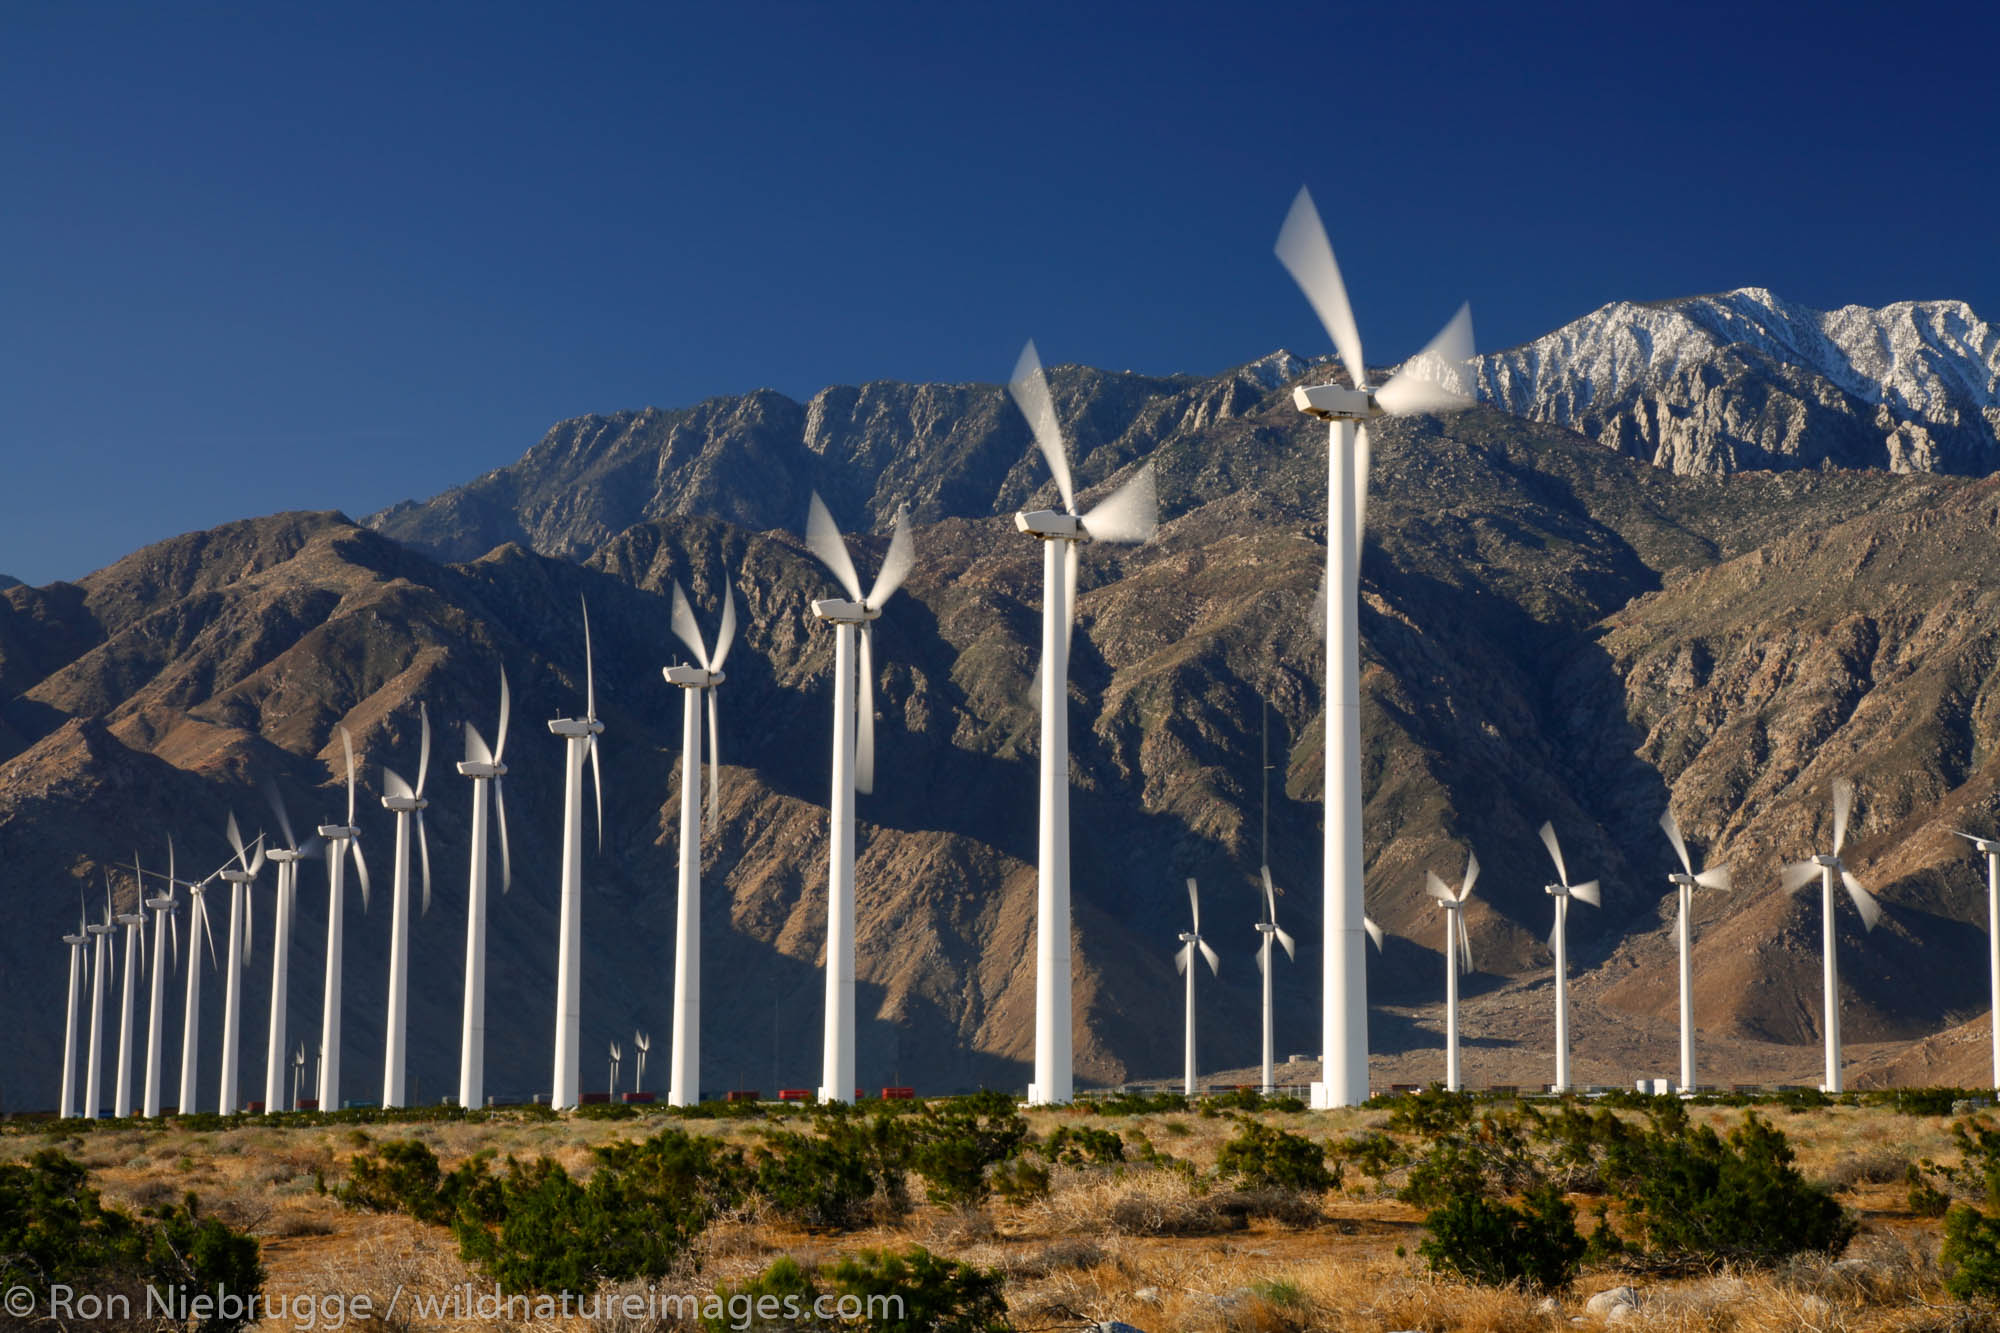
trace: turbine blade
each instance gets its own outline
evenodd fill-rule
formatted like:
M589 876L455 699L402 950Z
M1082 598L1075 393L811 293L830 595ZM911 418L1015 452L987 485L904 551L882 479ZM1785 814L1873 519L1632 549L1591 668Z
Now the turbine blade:
M816 490L811 494L805 537L807 548L833 575L853 601L862 601L862 592L859 578L844 540Z
M1371 452L1368 434L1365 426L1358 426L1356 433L1354 451L1347 463L1354 473L1353 551L1357 569L1364 551L1368 480L1370 473Z
M1543 824L1539 830L1539 837L1549 852L1558 870L1559 882L1567 886L1568 882L1565 864L1556 834L1551 821Z
M503 666L500 677L501 691L497 736L493 756L493 762L502 763L508 735L511 710L511 694L508 678Z
M266 854L264 844L264 835L260 833L254 845L254 851L249 868L249 873L254 876L259 873L266 860Z
M1840 778L1833 782L1834 814L1834 838L1833 849L1835 857L1839 855L1843 846L1853 801L1854 789L1851 780Z
M255 934L254 920L256 896L253 885L244 885L241 889L244 901L244 913L245 925L239 966L247 966L252 956Z
M1295 960L1295 940L1280 927L1273 932L1289 958Z
M895 519L891 541L865 604L878 611L902 585L913 567L914 559L913 542L909 531L907 509L899 505Z
M1469 939L1469 931L1462 913L1458 915L1457 921L1460 949L1463 960L1465 973L1472 973L1475 969Z
M392 769L383 766L383 785L386 795L393 798L406 799L414 799L414 793L407 781Z
M504 799L504 780L496 777L493 781L493 791L501 854L503 894L509 892L511 885L511 860Z
M1709 868L1694 877L1696 883L1704 887L1727 891L1733 887L1731 872L1725 865Z
M415 795L420 797L426 785L431 743L431 731L428 721L427 706L420 701L420 761L418 778L415 787Z
M599 743L596 735L592 735L589 742L588 755L592 769L599 848L601 854L603 846L603 807L601 769L599 757Z
M1693 875L1691 860L1682 835L1670 807L1663 813L1659 822L1660 826L1669 838L1686 873Z
M711 667L713 671L721 673L730 651L737 631L737 613L733 593L733 581L725 573L723 584L724 599L715 652Z
M1785 864L1780 871L1781 885L1787 891L1796 891L1821 878L1821 867L1815 862L1803 861Z
M1467 865L1456 900L1461 903L1468 900L1480 873L1480 864L1475 852L1469 851Z
M596 719L594 697L594 657L592 639L586 599L580 594L579 598L585 639L586 655L586 718Z
M348 731L343 724L337 727L341 738L346 763L348 800L346 825L353 828L356 815L356 776L352 745Z
M1028 422L1035 440L1053 474L1063 500L1065 513L1076 513L1072 478L1066 452L1043 369L1034 344L1031 339L1023 349L1009 382L1009 390L1016 404Z
M1453 903L1457 901L1450 889L1434 871L1426 871L1426 892L1433 898L1445 903Z
M267 779L263 785L264 794L276 817L288 849L297 851L297 843L280 793L274 781Z
M865 623L860 627L859 646L859 688L857 693L855 783L856 791L865 794L872 793L874 781L875 735L874 668L872 658L872 623Z
M1253 954L1260 976L1266 972L1268 967L1267 957L1269 950L1268 941L1261 943L1259 947Z
M1193 877L1189 877L1186 882L1191 905L1192 933L1199 934L1199 907L1197 883Z
M1862 919L1866 930L1872 931L1880 921L1881 910L1874 896L1854 876L1842 869L1841 878L1849 896Z
M300 857L308 859L317 859L324 855L325 840L317 835L309 838L300 850Z
M1363 925L1369 937L1379 952L1384 950L1384 935L1380 926L1369 917L1364 916Z
M469 763L490 763L494 760L491 751L473 723L468 721L463 724L465 760Z
M1219 975L1219 959L1214 949L1205 941L1198 941L1201 952L1211 969L1211 975Z
M219 971L219 959L214 941L212 928L203 895L195 895L195 901L200 915L202 932L206 940L213 970Z
M707 826L711 835L716 831L719 819L719 728L717 691L713 686L702 691L707 697L707 715L709 738L709 776L707 798L708 815Z
M1569 887L1570 896L1594 907L1601 907L1599 881L1593 880Z
M1441 413L1471 407L1474 399L1471 363L1475 352L1469 304L1462 305L1455 315L1423 350L1406 362L1375 395L1377 404L1389 414Z
M673 633L688 649L696 664L706 668L708 663L707 650L685 593L677 580L673 586L673 593L670 626Z
M236 855L240 868L248 868L248 859L240 829L233 811L228 814L225 830L226 837Z
M1307 188L1300 189L1282 226L1275 248L1276 255L1312 305L1335 346L1355 388L1366 388L1365 371L1361 340L1343 280L1324 227Z
M1190 959L1193 945L1184 943L1181 948L1175 953L1174 958L1177 974L1185 975Z
M419 846L422 881L422 900L421 915L428 915L431 899L431 884L430 861L428 853L427 837L422 808L415 811L415 820Z
M364 913L368 911L370 906L370 880L358 836L350 837L349 846L355 864L364 906Z
M1066 541L1064 554L1065 572L1061 613L1065 675L1066 681L1074 632L1079 560L1078 543Z
M1275 891L1272 880L1269 865L1260 865L1260 870L1267 914L1265 919L1269 923L1275 925Z
M1157 530L1158 508L1154 465L1149 461L1130 479L1081 518L1080 526L1094 541L1116 543L1140 543L1150 540Z
M1311 613L1311 628L1316 641L1323 645L1327 636L1327 628L1330 609L1328 601L1329 592L1326 572L1322 569L1313 597Z

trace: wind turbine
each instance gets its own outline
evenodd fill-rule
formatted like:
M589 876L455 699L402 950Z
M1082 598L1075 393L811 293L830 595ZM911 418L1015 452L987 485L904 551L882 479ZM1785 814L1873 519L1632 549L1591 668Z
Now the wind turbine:
M1068 664L1079 541L1134 543L1150 540L1157 527L1157 500L1151 463L1086 514L1078 515L1068 455L1041 363L1031 340L1016 364L1009 386L1057 483L1064 509L1016 512L1017 529L1045 543L1041 689L1040 783L1038 861L1035 1074L1026 1099L1035 1106L1068 1103L1073 1093L1070 887L1069 883Z
M190 937L184 1007L183 1047L180 1082L176 1110L181 1115L194 1114L198 1108L197 1089L200 1017L200 984L199 951L201 942L206 939L212 966L220 969L205 901L205 893L221 871L206 879L186 884L190 894Z
M303 1040L298 1043L291 1061L292 1072L291 1105L295 1110L298 1106L303 1083L306 1059Z
M1256 956L1262 980L1263 1019L1262 1032L1262 1093L1268 1096L1275 1091L1274 1073L1273 974L1271 945L1274 938L1284 949L1289 959L1295 959L1295 940L1275 922L1275 895L1269 867L1266 863L1259 868L1262 877L1264 912L1256 927L1261 937Z
M1219 960L1215 952L1200 934L1198 892L1196 880L1191 876L1187 881L1191 907L1192 931L1180 933L1181 948L1175 955L1176 968L1185 978L1184 1067L1184 1094L1193 1097L1197 1092L1196 1045L1195 976L1198 971L1192 964L1197 948L1210 967L1212 975L1219 975Z
M650 1049L650 1038L648 1034L635 1031L633 1042L635 1050L636 1064L634 1093L643 1093L643 1086L646 1056Z
M1569 900L1573 898L1595 907L1601 905L1598 880L1570 885L1561 849L1551 822L1545 822L1538 832L1558 870L1558 881L1545 886L1545 891L1555 898L1555 922L1551 937L1555 958L1556 1036L1556 1076L1553 1090L1560 1093L1570 1088L1567 995L1566 919Z
M125 927L125 965L123 971L117 1066L114 1082L114 1118L125 1119L132 1115L132 1062L135 1033L133 1027L138 972L145 963L143 931L145 920L142 901L137 911L117 914L114 920ZM135 853L135 883L139 897L143 900L144 888Z
M1691 959L1691 926L1693 890L1696 886L1727 891L1733 886L1728 866L1711 867L1696 875L1683 837L1670 808L1662 814L1660 825L1672 843L1684 872L1669 875L1669 881L1676 886L1678 903L1677 934L1679 949L1680 1089L1685 1092L1695 1087L1693 1029Z
M154 1118L161 1114L162 1049L165 1013L164 980L169 967L178 954L177 906L173 845L169 837L167 890L147 899L141 877L142 904L155 913L154 964L151 970L147 1051L142 1107L145 1117ZM135 877L139 877L138 859L135 853Z
M1840 858L1853 801L1853 783L1844 777L1833 781L1833 852L1782 867L1781 880L1787 891L1795 891L1819 877L1822 887L1822 926L1825 1077L1821 1090L1830 1093L1842 1092L1837 953L1834 888L1837 878L1847 892L1866 929L1871 932L1880 919L1880 909L1872 894L1847 870Z
M719 811L715 788L719 778L718 722L715 689L726 679L722 669L736 633L736 614L731 585L725 577L723 606L713 656L708 652L686 596L678 582L674 584L671 628L699 664L663 667L665 681L684 690L680 848L674 979L674 1003L668 1103L675 1106L691 1105L699 1101L700 1051L700 1006L701 720L703 695L707 696L711 782L709 816L712 825Z
M594 712L594 668L587 605L581 600L586 654L586 709L583 718L550 720L549 731L565 739L565 789L557 999L551 1104L554 1109L572 1109L579 1104L581 911L583 836L582 803L582 769L588 756L595 786L599 846L602 850L602 787L597 738L605 728Z
M1969 842L1985 858L1987 866L1989 921L1989 973L1992 1001L1990 1020L1994 1087L2000 1088L2000 842L1963 832L1955 834Z
M296 899L299 860L319 856L323 845L317 838L310 839L303 849L297 844L283 801L274 783L266 782L265 793L279 824L286 846L269 851L267 858L277 865L276 908L264 1104L267 1115L290 1109L285 1099L286 1088L284 1078L287 1056L288 969L292 918Z
M78 1018L82 986L89 969L89 960L84 948L90 941L82 897L79 888L79 921L76 933L62 936L70 952L60 1118L67 1119L78 1114L76 1091Z
M339 1110L344 928L344 863L351 854L359 881L364 911L368 908L370 885L356 822L356 776L351 739L344 725L338 725L346 765L347 811L345 824L318 826L317 833L328 844L329 898L321 1044L316 1096L319 1110Z
M109 938L114 930L110 888L107 876L105 908L103 922L86 926L86 933L94 938L94 959L91 970L91 1007L86 1074L84 1118L102 1118L99 1085L102 1042L102 1016L104 977L110 962L112 943Z
M891 542L871 590L863 598L860 581L845 542L817 492L811 497L806 533L807 548L827 567L848 594L848 600L822 599L811 602L812 615L835 626L835 670L823 1061L823 1083L817 1092L821 1102L848 1101L856 1085L855 978L855 792L872 792L874 769L874 674L871 630L885 603L901 585L913 564L913 549L904 512L898 512ZM857 706L855 653L859 628L859 701Z
M1331 384L1294 389L1294 404L1307 415L1330 423L1328 493L1325 817L1322 1081L1313 1086L1313 1105L1320 1109L1361 1104L1369 1095L1363 888L1358 591L1369 454L1365 422L1379 416L1453 411L1471 405L1469 367L1473 344L1469 307L1463 307L1433 342L1376 391L1368 389L1361 340L1340 272L1309 192L1301 188L1278 236L1276 254L1313 306L1336 347L1352 387Z
M1460 888L1454 893L1434 871L1427 872L1426 890L1443 908L1445 915L1445 959L1447 967L1447 1089L1453 1093L1461 1090L1459 1051L1459 970L1461 962L1468 975L1473 969L1464 909L1481 869L1476 854L1470 852Z
M242 1109L239 1099L240 1015L241 975L249 960L254 934L254 900L248 891L266 858L262 835L257 840L254 860L248 853L233 811L226 824L226 835L235 853L236 868L219 871L220 878L231 886L227 956L232 960L223 973L225 981L224 1029L219 1092L219 1113L230 1116Z
M622 1062L622 1051L619 1043L614 1040L609 1043L609 1088L608 1097L614 1103L618 1097L618 1087L620 1066Z
M458 1105L475 1109L483 1104L483 1059L485 1036L488 792L489 784L499 829L503 894L511 888L511 862L501 780L508 770L503 760L510 720L510 691L504 668L501 673L497 746L490 749L476 727L469 721L464 724L466 759L457 765L458 773L472 779L473 794L467 923L464 1006Z
M428 804L422 795L427 777L430 742L427 708L420 703L420 755L418 779L414 788L396 772L384 766L382 805L396 814L396 839L392 905L392 932L385 1035L385 1058L382 1107L401 1107L406 1103L409 934L409 833L414 818L422 872L422 912L427 914L430 900L430 873L427 840L422 813Z

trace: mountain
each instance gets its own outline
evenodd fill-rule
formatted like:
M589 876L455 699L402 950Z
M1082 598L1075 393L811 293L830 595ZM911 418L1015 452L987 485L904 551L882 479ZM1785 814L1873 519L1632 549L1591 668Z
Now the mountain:
M596 632L606 781L605 846L586 863L585 1049L642 1027L665 1041L677 830L678 700L661 680L672 582L712 609L728 576L745 613L722 702L722 827L704 846L705 1088L817 1083L831 645L805 607L832 585L795 536L814 486L845 524L882 529L899 504L916 515L917 570L878 626L879 791L860 805L860 1079L940 1088L1023 1085L1030 1051L1039 552L1008 516L1054 493L1002 388L882 384L825 391L803 406L770 394L565 423L513 467L358 525L340 514L272 515L158 543L76 583L0 591L0 852L23 927L0 937L0 994L23 1019L0 1060L7 1106L52 1100L71 900L173 830L182 866L219 864L226 812L261 821L260 782L275 778L298 814L339 809L337 722L351 730L365 766L364 837L381 890L392 826L373 799L384 762L410 772L421 699L442 742L429 789L436 901L414 928L412 1073L423 1096L451 1087L456 1067L467 795L448 763L460 720L490 728L499 670L512 679L519 724L507 754L516 884L491 912L489 1086L521 1094L547 1086L561 750L532 721L573 711L581 692L581 596ZM1839 468L1684 476L1557 425L1483 409L1379 423L1363 572L1364 774L1369 910L1392 934L1370 977L1376 1050L1421 1064L1443 969L1422 870L1455 874L1469 845L1487 867L1470 918L1496 1077L1532 1084L1545 1063L1549 909L1539 823L1555 820L1573 870L1605 881L1604 908L1572 914L1581 1044L1672 1016L1667 848L1654 823L1670 800L1704 860L1735 862L1739 891L1700 900L1701 1017L1720 1038L1800 1043L1818 1020L1817 908L1773 893L1776 865L1813 849L1832 775L1851 772L1862 792L1851 860L1883 898L1889 924L1863 939L1844 921L1846 1020L1852 1038L1906 1041L1965 1020L1984 1006L1979 868L1946 833L2000 815L1988 717L2000 500L1992 480ZM1164 512L1155 542L1082 552L1071 702L1079 1074L1110 1083L1179 1067L1173 948L1192 873L1219 923L1238 915L1243 936L1204 995L1204 1066L1254 1062L1260 715L1269 701L1275 763L1270 858L1301 956L1278 969L1282 1046L1316 1045L1321 651L1314 596L1324 563L1325 435L1289 404L1304 362L1280 355L1207 380L1059 368L1050 377L1087 497L1154 463ZM347 1097L376 1095L386 923L380 901L349 919ZM309 866L291 964L293 1033L316 1032L325 880ZM246 1083L259 1076L270 912L248 982Z
M1574 429L1619 452L1683 473L1717 475L1748 470L1833 466L1980 475L2000 465L2000 334L1960 301L1901 302L1877 310L1854 305L1826 313L1792 304L1759 287L1660 303L1615 302L1531 343L1479 358L1477 377L1483 399L1521 416Z

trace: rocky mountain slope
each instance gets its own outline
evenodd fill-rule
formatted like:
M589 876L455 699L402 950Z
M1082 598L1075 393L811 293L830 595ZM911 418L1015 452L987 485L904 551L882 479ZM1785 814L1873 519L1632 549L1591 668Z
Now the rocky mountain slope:
M676 831L678 700L656 672L674 657L665 599L678 578L710 614L730 577L746 623L724 692L722 830L705 845L706 1088L817 1083L830 643L805 612L832 584L793 537L815 486L845 523L880 527L899 502L917 513L918 568L878 630L881 783L861 807L861 1079L938 1088L1023 1084L1030 1047L1038 548L1013 530L1007 510L1052 496L1020 420L995 387L872 385L792 405L775 395L567 423L514 468L359 526L336 514L272 516L159 543L77 583L0 591L0 852L23 927L0 941L0 992L25 1019L0 1058L6 1106L52 1101L67 929L79 887L175 830L183 865L219 863L225 811L261 822L260 781L276 777L300 815L337 809L335 723L353 731L375 793L382 763L411 771L419 699L449 760L461 719L490 727L500 668L512 678L518 725L508 753L516 883L492 914L490 1087L521 1094L547 1086L560 751L538 723L576 708L582 661L578 596L590 598L606 733L606 847L588 863L585 1050L644 1026L665 1044ZM1776 863L1805 854L1825 823L1827 779L1851 772L1863 794L1853 861L1887 907L1885 928L1844 942L1849 1035L1915 1038L1983 1007L1978 869L1942 831L1996 811L1987 733L1995 483L1839 469L1679 476L1563 428L1481 410L1385 423L1377 433L1363 609L1369 904L1393 936L1370 977L1384 1057L1435 1043L1407 1014L1437 998L1442 964L1422 870L1453 873L1471 846L1486 866L1471 919L1482 1003L1521 1004L1513 1082L1534 1082L1546 1059L1531 1015L1548 980L1546 859L1533 830L1553 817L1575 869L1606 882L1604 909L1573 915L1572 955L1599 1029L1671 1015L1665 843L1653 823L1669 800L1704 856L1737 864L1739 892L1701 904L1703 1024L1748 1038L1805 1041L1817 1022L1816 905L1771 892ZM1086 1080L1115 1081L1178 1067L1173 950L1189 873L1243 937L1204 996L1204 1063L1238 1068L1254 1060L1258 717L1268 698L1285 781L1274 785L1271 856L1301 957L1279 969L1283 1047L1316 1045L1320 664L1313 598L1323 562L1324 436L1290 407L1284 381L1305 368L1274 357L1213 380L1155 379L1064 367L1051 377L1088 493L1155 463L1165 522L1153 544L1084 551L1072 680L1078 1061ZM444 761L430 777L435 904L416 929L411 1070L424 1097L450 1088L456 1065L467 791ZM350 918L347 1097L377 1095L389 819L370 801L362 817L379 893L371 912ZM316 1031L325 879L310 867L292 956L292 1031ZM246 1085L260 1078L270 912L248 982Z

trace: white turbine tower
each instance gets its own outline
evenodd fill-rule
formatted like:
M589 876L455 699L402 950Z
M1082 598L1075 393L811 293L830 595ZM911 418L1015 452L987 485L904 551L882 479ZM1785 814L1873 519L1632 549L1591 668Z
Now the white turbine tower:
M88 932L86 913L79 889L79 922L76 933L62 936L63 941L70 949L70 961L64 1046L64 1060L61 1090L60 1118L66 1119L78 1115L76 1077L79 1009L81 1002L81 990L88 972L90 961L85 949L91 938Z
M94 958L91 970L91 1007L83 1116L93 1119L102 1117L99 1082L102 1050L102 1019L104 980L107 968L111 965L112 943L109 937L116 928L114 924L109 882L106 878L106 900L103 922L86 926L86 933L94 937Z
M1469 362L1474 350L1469 309L1464 307L1432 342L1377 391L1368 389L1360 337L1338 266L1308 191L1299 191L1278 238L1275 253L1308 298L1334 342L1353 387L1326 385L1294 389L1294 404L1310 416L1330 422L1328 495L1325 815L1322 1081L1313 1086L1313 1105L1321 1109L1359 1104L1368 1097L1368 1054L1363 906L1359 637L1359 579L1369 456L1365 422L1379 416L1452 411L1471 405Z
M726 678L722 669L736 633L736 612L730 582L724 578L724 601L713 656L708 652L686 596L678 582L674 584L671 629L694 657L697 665L663 667L665 681L684 690L680 850L674 974L674 1004L668 1102L677 1107L699 1102L700 1055L701 841L701 720L703 695L707 697L710 769L709 818L712 826L718 815L719 743L716 689Z
M159 1117L162 1109L162 1069L165 1011L164 980L167 972L178 956L177 902L173 847L169 838L169 864L165 891L146 898L141 877L142 904L155 913L155 932L150 987L146 1066L142 1094L142 1112L148 1118ZM135 877L140 872L135 854Z
M1693 891L1696 886L1726 891L1733 886L1728 866L1709 867L1699 874L1695 874L1684 839L1670 808L1662 814L1660 825L1670 840L1683 867L1683 872L1669 875L1669 881L1676 886L1678 903L1677 932L1679 956L1680 1091L1688 1091L1695 1087L1691 958L1691 926Z
M1955 832L1958 836L1970 842L1986 861L1989 916L1989 973L1991 1004L1990 1016L1993 1080L1995 1088L2000 1090L2000 842L1964 832Z
M1261 936L1256 956L1262 979L1262 1094L1269 1095L1275 1091L1274 1072L1274 1026L1272 944L1274 938L1284 949L1288 958L1295 960L1295 940L1275 922L1275 893L1268 864L1259 867L1263 886L1264 913L1256 927Z
M200 1018L200 984L199 951L202 940L206 940L212 967L220 970L205 900L205 893L216 877L185 885L190 891L190 937L184 1005L183 1044L180 1079L176 1110L181 1115L194 1114L198 1108L197 1090Z
M429 856L422 811L428 806L422 794L427 777L430 742L427 708L420 702L420 757L418 779L414 788L398 774L384 766L382 805L397 815L387 1012L385 1018L385 1062L381 1106L400 1107L406 1105L409 937L409 834L413 817L422 871L422 913L427 915L431 894Z
M344 922L344 863L351 854L358 877L365 912L369 904L370 884L356 824L356 775L351 740L344 725L338 725L346 765L347 809L345 824L318 826L317 833L328 845L329 892L321 1041L316 1094L318 1108L323 1111L340 1109Z
M117 1066L114 1082L114 1117L127 1119L132 1113L132 1062L135 1044L134 1019L138 972L144 967L145 957L143 930L145 920L142 901L136 911L116 915L115 921L125 927L124 941L125 965L123 970ZM135 883L138 896L143 901L144 886L135 855Z
M904 512L898 512L893 535L872 589L865 598L846 544L817 493L812 494L805 537L808 547L848 592L848 600L822 599L811 602L812 615L835 626L835 676L829 850L826 962L822 1102L849 1101L856 1086L855 965L855 792L872 792L874 769L874 682L872 628L884 605L905 579L913 563L913 550ZM857 628L860 690L856 689L856 646Z
M582 780L586 757L591 765L595 793L599 846L602 850L602 783L597 738L605 728L594 712L594 668L587 605L581 601L586 655L586 710L582 718L556 719L547 723L551 732L565 740L565 784L558 968L551 1104L554 1109L573 1109L580 1103L580 1007L581 913L583 849Z
M1195 1096L1197 1089L1196 1022L1196 968L1192 965L1197 948L1210 967L1212 975L1219 975L1219 960L1214 950L1201 936L1199 924L1199 907L1197 881L1189 876L1187 883L1191 907L1191 931L1178 934L1183 947L1175 954L1176 969L1185 977L1184 1065L1184 1095Z
M486 981L485 970L487 902L488 786L498 824L503 894L511 888L511 865L502 782L507 770L503 760L510 722L510 691L504 668L501 673L497 746L490 748L471 721L464 724L466 759L457 765L458 773L472 779L473 795L460 1079L458 1097L460 1107L471 1109L483 1105L483 1062L486 1027Z
M291 925L296 903L299 861L319 856L323 845L315 836L302 849L297 843L283 801L274 783L266 782L265 793L279 824L286 846L269 851L268 857L277 867L274 940L264 1103L266 1115L292 1109L286 1098L288 980Z
M1135 543L1150 540L1157 526L1157 500L1151 463L1085 515L1078 515L1067 451L1041 364L1031 340L1017 362L1009 386L1057 483L1064 509L1016 513L1017 529L1045 543L1040 709L1041 713L1036 970L1035 1078L1026 1099L1035 1106L1067 1103L1073 1095L1070 886L1069 881L1068 662L1080 541Z
M1466 973L1473 971L1465 908L1481 869L1476 854L1470 852L1460 888L1455 894L1434 871L1427 873L1426 892L1440 904L1445 914L1445 937L1444 952L1447 971L1446 1021L1447 1089L1456 1093L1462 1088L1459 1055L1459 974L1461 962Z
M1822 1092L1842 1092L1835 892L1836 879L1844 886L1866 929L1872 931L1880 918L1880 909L1872 894L1846 869L1840 857L1855 792L1851 781L1844 778L1833 781L1833 852L1814 856L1809 860L1785 865L1780 878L1787 891L1795 891L1819 877L1822 887L1822 917L1824 1036L1825 1065Z
M254 932L254 901L249 890L266 858L262 835L257 839L254 860L247 852L234 813L230 813L225 833L235 853L236 868L219 871L220 878L231 885L231 900L227 955L231 959L223 971L225 983L224 1029L219 1086L219 1113L229 1115L240 1111L239 1089L241 977L250 957Z
M1566 919L1569 901L1573 898L1592 906L1601 906L1598 880L1570 885L1561 850L1551 822L1545 822L1538 833L1548 849L1558 871L1558 881L1545 886L1545 891L1555 898L1555 924L1550 937L1555 956L1556 1049L1556 1073L1554 1091L1563 1092L1570 1088L1567 985Z

